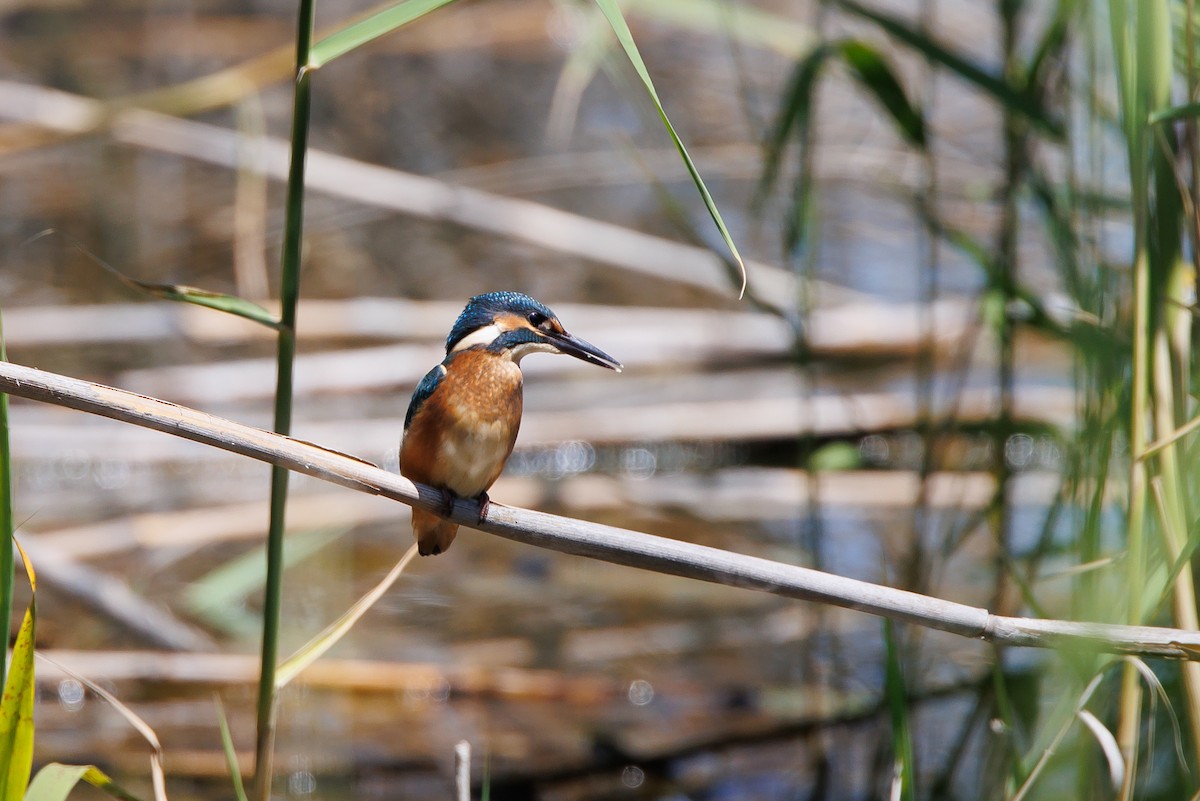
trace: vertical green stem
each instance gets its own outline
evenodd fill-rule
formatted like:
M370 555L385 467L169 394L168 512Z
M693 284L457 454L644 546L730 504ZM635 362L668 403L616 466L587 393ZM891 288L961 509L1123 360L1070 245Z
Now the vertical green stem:
M6 661L4 657L10 637L10 631L14 581L14 562L12 496L13 488L8 419L9 398L7 394L0 394L0 688L4 687L6 676ZM0 361L6 361L7 357L2 328L0 324Z
M1151 146L1146 121L1149 112L1166 104L1170 91L1171 53L1169 14L1165 0L1109 0L1109 16L1122 104L1122 116L1128 148L1134 237L1134 317L1133 321L1129 499L1127 526L1127 622L1138 624L1144 621L1143 594L1147 568L1146 515L1149 485L1148 467L1141 455L1149 441L1150 385L1154 316L1151 253ZM1127 664L1122 675L1117 731L1117 740L1126 768L1118 799L1132 799L1138 758L1142 703L1141 677L1134 666Z
M1127 538L1128 568L1127 588L1128 604L1127 622L1139 625L1142 621L1142 592L1145 570L1144 525L1147 496L1147 474L1145 462L1139 457L1146 444L1146 422L1148 395L1149 266L1143 242L1139 241L1135 264L1133 368L1132 406L1130 431L1131 456ZM1141 677L1136 667L1127 663L1122 674L1117 740L1126 766L1124 782L1118 798L1132 799L1139 738L1141 703L1142 698Z
M306 68L312 41L315 0L300 0L298 24L291 147L281 271L281 319L277 348L277 379L274 414L274 431L287 435L291 427L297 303L299 290L303 219L304 179L310 112L311 74ZM258 797L264 801L270 798L276 693L275 680L282 594L283 546L289 471L273 466L272 473L260 680L257 715L256 774Z
M1158 456L1163 520L1162 527L1168 558L1172 563L1179 558L1186 544L1187 518L1183 508L1182 482L1177 447L1173 444L1163 449ZM1167 330L1160 327L1155 333L1153 347L1153 384L1156 431L1171 431L1178 426L1174 418L1172 363ZM1200 629L1200 617L1197 610L1194 576L1190 563L1182 568L1171 589L1174 597L1175 625L1192 630ZM1200 663L1186 662L1179 667L1188 703L1186 709L1194 757L1200 760Z
M1003 305L997 334L998 344L997 380L999 389L999 411L993 435L994 462L993 466L994 494L989 512L991 528L998 552L995 596L992 607L998 614L1009 614L1008 570L1006 564L1009 547L1009 498L1011 473L1006 454L1006 446L1013 431L1014 383L1013 322L1008 311L1014 300L1017 275L1019 209L1018 198L1025 162L1024 124L1012 110L1006 107L1003 113L1004 145L1004 182L1001 192L1003 209L996 245L995 273L992 288L1001 290ZM1017 84L1020 78L1017 74L1017 4L1011 0L1000 0L999 8L1002 21L1002 41L1005 75L1010 82Z

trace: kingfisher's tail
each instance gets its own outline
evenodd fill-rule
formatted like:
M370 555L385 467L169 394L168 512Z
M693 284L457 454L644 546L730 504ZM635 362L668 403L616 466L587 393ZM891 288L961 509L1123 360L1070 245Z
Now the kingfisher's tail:
M456 535L459 525L449 521L435 514L419 509L412 509L412 528L418 544L419 555L423 556L440 554L449 548Z

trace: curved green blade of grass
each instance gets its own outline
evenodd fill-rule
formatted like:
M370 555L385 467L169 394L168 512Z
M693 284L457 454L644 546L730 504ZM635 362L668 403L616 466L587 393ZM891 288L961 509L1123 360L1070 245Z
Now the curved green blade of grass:
M356 623L394 583L417 554L417 547L414 543L405 554L381 581L363 596L341 616L303 646L277 668L275 676L276 688L283 688L306 668L318 659L344 637Z
M235 296L206 290L186 285L146 283L126 278L126 282L149 294L169 300L189 303L221 311L253 321L276 330L280 324L279 320L267 310L254 302Z
M0 701L0 801L21 801L32 770L34 729L33 711L35 687L34 672L34 645L36 614L36 574L22 549L21 553L32 590L31 600L14 644L10 668Z
M655 0L627 5L625 12L706 35L735 40L743 46L767 49L789 58L798 58L813 47L814 35L810 28L784 16L742 5L734 6L726 0ZM590 18L563 65L551 103L548 131L554 141L563 142L571 132L583 92L591 84L611 46L606 20L598 16L593 24Z
M1152 125L1173 122L1196 117L1200 117L1200 102L1191 102L1158 110L1149 114L1148 123Z
M109 704L140 734L151 747L150 770L155 801L167 801L165 786L165 773L163 767L163 749L155 731L149 724L113 694L88 678L66 667L43 655L38 656L53 665L59 670L84 685L89 691Z
M234 791L238 801L248 801L241 774L236 751L222 702L219 696L214 696L223 751L230 773Z
M403 0L397 3L352 22L340 30L316 42L308 53L307 69L318 69L333 60L377 38L387 34L454 0Z
M1058 140L1064 135L1063 124L1051 116L1036 97L1022 87L1017 87L990 73L964 56L954 52L934 39L914 29L901 18L863 6L855 0L837 0L838 7L874 23L897 40L917 51L930 60L941 65L1027 119L1043 132Z
M266 309L256 303L236 296L214 292L186 285L146 282L131 278L93 254L85 252L96 263L123 283L133 289L154 296L169 300L189 303L221 311L241 317L277 330L280 325L279 319Z
M191 303L242 317L277 330L280 325L279 319L264 308L253 302L236 296L219 293L185 285L147 282L132 278L76 242L74 249L133 290L169 300ZM27 241L31 241L59 233L53 229L46 229Z
M639 76L665 127L677 149L727 247L739 268L742 280L739 297L745 294L747 279L745 264L712 197L682 141L675 130L667 115L627 24L615 0L595 0L608 21L632 65Z
M137 797L126 791L118 785L104 772L92 765L67 765L59 763L49 763L40 770L30 784L24 796L24 801L65 801L78 783L82 781L125 801L138 801Z
M884 620L884 631L886 654L885 694L888 707L895 753L892 798L898 798L902 801L914 801L916 797L915 790L915 763L906 686L894 623L890 620Z

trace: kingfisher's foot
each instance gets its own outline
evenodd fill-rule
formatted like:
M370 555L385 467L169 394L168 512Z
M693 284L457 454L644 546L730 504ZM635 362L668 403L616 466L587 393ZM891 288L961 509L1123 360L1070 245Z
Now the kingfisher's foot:
M486 491L479 494L476 498L479 502L478 522L483 523L490 509L491 501L489 496Z
M447 488L441 488L442 504L441 516L448 518L452 516L456 499L454 492Z

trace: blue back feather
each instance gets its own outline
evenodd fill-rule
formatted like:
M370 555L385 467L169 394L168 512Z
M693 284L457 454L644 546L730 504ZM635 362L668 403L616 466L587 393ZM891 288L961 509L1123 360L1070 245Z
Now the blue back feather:
M443 363L436 366L427 373L416 387L406 414L403 431L407 432L414 417L424 403L434 392L445 377L446 371L444 365L448 365L452 357L448 357Z

